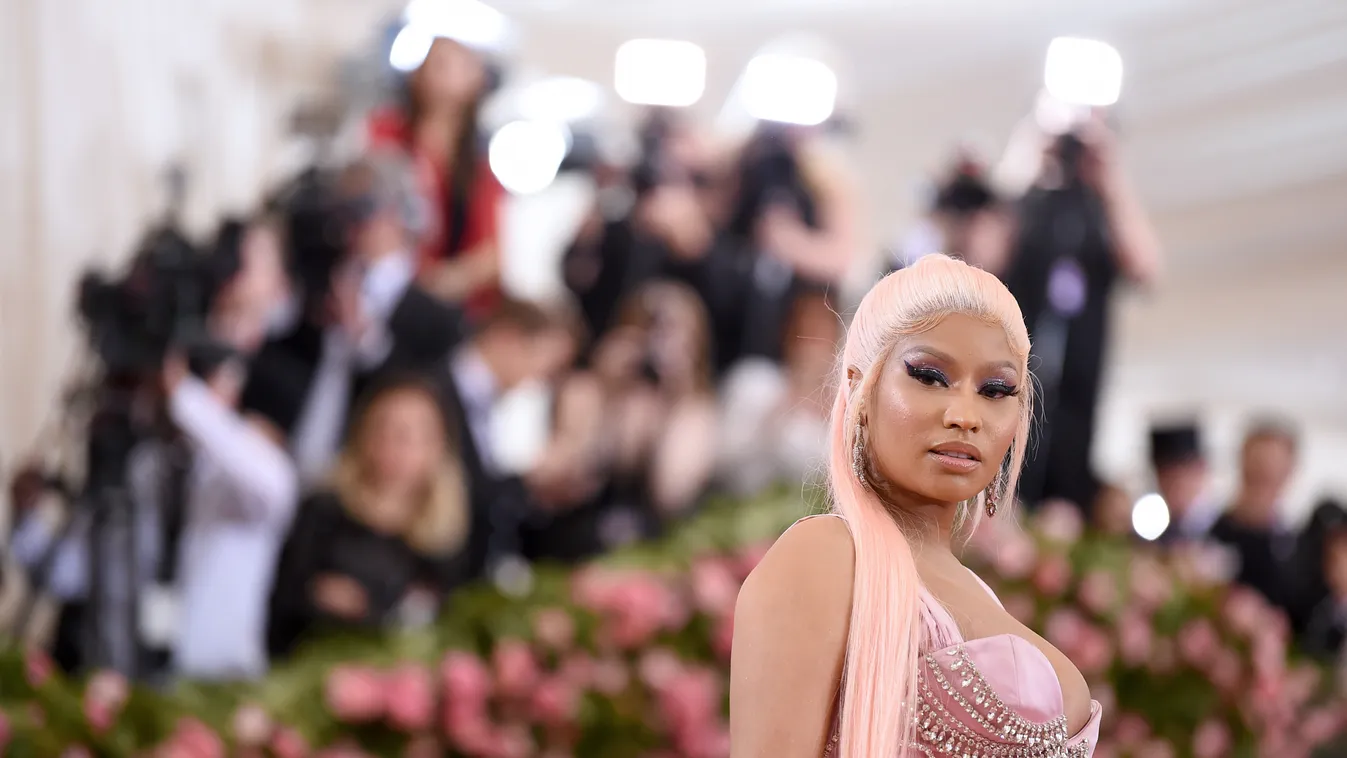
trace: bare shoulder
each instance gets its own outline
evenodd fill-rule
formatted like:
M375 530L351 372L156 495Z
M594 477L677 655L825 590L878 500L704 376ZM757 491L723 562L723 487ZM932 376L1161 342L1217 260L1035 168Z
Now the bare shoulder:
M854 546L847 524L840 518L829 515L803 519L796 523L780 537L748 578L740 597L783 592L804 599L810 599L820 591L828 600L841 599L843 607L849 607L854 571Z
M826 517L801 520L779 538L744 584L736 605L731 670L731 753L733 758L815 758L823 752L840 683L849 625L853 575L854 548L847 526L840 518Z

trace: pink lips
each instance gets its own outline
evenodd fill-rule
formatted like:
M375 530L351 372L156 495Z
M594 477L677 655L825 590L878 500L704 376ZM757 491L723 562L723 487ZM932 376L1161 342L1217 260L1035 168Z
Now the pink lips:
M963 473L973 471L981 465L980 454L976 447L963 443L944 443L933 448L930 453L940 465L952 471Z

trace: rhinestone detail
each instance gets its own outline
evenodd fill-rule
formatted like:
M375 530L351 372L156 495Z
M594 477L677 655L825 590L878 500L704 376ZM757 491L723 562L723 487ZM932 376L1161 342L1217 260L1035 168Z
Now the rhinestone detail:
M1022 718L1003 702L982 676L961 644L947 651L923 655L922 661L930 676L921 676L918 685L918 706L915 718L915 742L908 745L908 752L931 758L950 756L957 758L1090 758L1091 750L1087 740L1069 746L1065 714L1041 723ZM837 750L840 735L834 730L825 746L823 758L832 758ZM938 655L949 658L948 671L941 664ZM953 711L945 706L947 699L959 708ZM937 694L936 689L944 693L943 697Z

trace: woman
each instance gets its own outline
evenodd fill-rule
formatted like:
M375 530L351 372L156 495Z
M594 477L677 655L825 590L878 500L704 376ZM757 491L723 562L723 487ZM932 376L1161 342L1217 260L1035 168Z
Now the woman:
M590 370L574 373L559 389L552 440L528 479L532 489L554 517L538 540L549 556L574 561L658 531L660 523L683 516L703 493L713 472L716 458L716 409L711 377L709 328L703 304L691 288L672 282L653 282L638 289L624 304L616 326L596 345Z
M422 281L428 290L449 302L465 302L471 316L482 316L489 311L499 296L501 265L498 233L500 206L505 194L483 157L477 128L478 111L487 87L487 70L479 55L455 40L436 38L421 66L409 76L406 113L378 113L371 124L371 147L398 147L407 151L415 163L421 190L433 210L429 232L422 239L419 252Z
M883 279L862 301L844 346L831 422L829 472L833 497L833 517L807 519L785 533L746 582L736 606L731 685L732 754L735 758L840 756L856 758L926 755L1089 756L1098 733L1099 711L1082 676L1066 657L1007 613L984 583L958 561L951 545L984 514L993 517L1010 505L1029 432L1032 387L1027 365L1029 342L1018 306L994 276L945 256L935 254Z
M316 628L368 628L419 621L457 581L458 560L467 537L470 521L464 479L456 456L446 449L442 416L434 391L419 379L397 379L375 390L355 420L349 442L337 466L330 490L314 494L301 505L296 524L284 550L273 595L269 639L272 655L283 655Z

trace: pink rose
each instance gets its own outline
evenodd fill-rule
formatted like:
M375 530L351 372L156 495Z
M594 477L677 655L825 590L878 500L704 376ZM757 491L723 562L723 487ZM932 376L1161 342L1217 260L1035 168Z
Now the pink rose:
M525 697L536 682L539 676L538 664L531 648L524 642L517 640L504 640L499 643L493 652L492 661L498 691L507 697Z
M601 658L595 662L593 670L593 687L598 693L612 697L619 695L627 689L631 680L631 672L625 663L618 659L612 658Z
M689 758L728 758L730 754L730 739L728 729L719 724L709 724L685 735L680 742L681 753Z
M1214 719L1208 719L1200 724L1193 734L1192 750L1195 758L1220 758L1228 753L1232 746L1232 737L1228 726L1222 721Z
M1041 559L1033 574L1032 581L1035 588L1044 595L1051 597L1057 597L1065 592L1070 583L1071 577L1071 566L1065 557L1057 554L1051 554Z
M597 567L591 566L579 570L574 573L571 580L571 590L572 598L578 605L595 612L602 612L612 604L612 597L617 583L613 573Z
M265 710L256 705L242 705L235 711L232 721L232 729L235 740L241 745L249 747L260 746L266 744L270 737L274 726L272 720Z
M1301 735L1310 745L1316 747L1324 744L1339 735L1344 726L1344 714L1340 709L1324 707L1310 712L1303 721L1300 728Z
M724 560L708 558L695 561L691 566L690 573L693 599L697 609L706 614L716 617L732 613L738 594L740 585L731 568Z
M534 751L533 741L527 729L517 726L498 730L493 736L490 754L491 758L528 758Z
M1113 731L1114 738L1120 747L1127 748L1138 746L1150 737L1150 728L1145 719L1136 714L1130 713L1124 713L1119 716Z
M445 655L440 667L441 679L450 698L461 702L484 703L489 695L491 687L491 675L484 662L476 656L461 652L451 652Z
M1318 668L1309 664L1302 664L1289 671L1286 680L1285 696L1292 706L1298 708L1311 700L1320 684L1322 677Z
M401 731L414 732L429 728L434 720L434 686L430 672L424 667L412 663L399 667L385 677L386 717L390 725Z
M582 690L590 688L594 680L595 660L587 653L577 651L570 654L559 664L558 675L576 688Z
M1118 601L1118 590L1117 581L1114 576L1104 571L1097 570L1089 572L1082 580L1078 592L1078 596L1082 605L1088 610L1098 615L1107 615L1114 609Z
M672 650L662 647L656 647L647 651L641 656L638 666L638 670L642 681L653 690L658 690L665 686L675 677L679 674L683 667L681 662L677 656Z
M1189 621L1180 630L1176 639L1180 657L1191 665L1197 668L1206 668L1220 645L1219 635L1208 620L1202 618Z
M366 667L348 666L338 666L332 670L327 679L325 689L325 697L328 710L340 721L348 723L366 723L384 716L386 705L383 680L379 673Z
M674 737L675 743L686 753L686 743L710 725L717 723L719 714L721 693L719 676L717 672L709 668L683 669L665 683L659 691L659 700L664 719Z
M1086 630L1087 625L1082 617L1076 611L1065 608L1060 608L1049 615L1044 626L1044 635L1049 642L1069 656L1077 647Z
M1242 658L1237 652L1227 647L1221 647L1211 658L1206 668L1207 673L1212 683L1223 693L1233 694L1240 684L1242 675Z
M1250 638L1258 630L1269 611L1263 598L1255 591L1243 586L1233 586L1226 597L1222 609L1226 624L1236 633Z
M578 694L573 686L561 677L543 679L533 690L530 711L532 718L547 726L562 726L572 722L576 716L579 704Z
M565 650L570 648L574 642L576 630L574 620L568 612L559 608L548 608L540 611L534 616L533 622L534 634L540 644L552 650Z
M745 547L740 549L734 560L738 575L741 579L746 577L752 572L765 556L772 546L773 542L763 542Z
M1285 639L1276 631L1263 630L1254 635L1252 647L1252 660L1255 671L1261 676L1279 676L1284 673L1286 666L1287 645Z
M1138 667L1150 658L1153 638L1152 622L1138 613L1128 610L1121 617L1118 622L1118 642L1120 656L1125 664Z
M1014 618L1027 625L1033 626L1033 621L1036 614L1036 605L1034 599L1028 595L1017 593L1003 595L1000 600L1006 612Z
M1018 529L1007 529L998 544L988 546L993 570L1002 578L1014 581L1027 577L1033 569L1037 558L1037 549L1032 539Z
M1113 662L1114 654L1112 643L1108 635L1097 627L1087 624L1082 627L1074 652L1070 656L1083 674L1088 677L1101 674L1107 670Z
M716 623L712 631L711 643L712 651L720 661L729 662L731 658L734 628L734 616L732 612L720 618Z
M179 721L173 734L170 738L170 743L187 756L194 758L224 758L225 751L223 742L217 734L203 723L193 718L184 718Z
M1130 588L1133 599L1142 609L1152 611L1159 608L1169 601L1173 594L1173 583L1161 564L1150 557L1140 555L1134 557L1131 564Z
M686 621L687 611L677 597L665 584L651 577L633 576L620 584L614 591L612 599L610 623L607 630L611 641L620 648L633 649L647 644L660 630L678 628Z
M307 758L310 751L307 741L295 730L289 727L278 729L272 736L269 747L275 758Z
M25 650L24 662L26 679L30 687L35 689L41 687L48 682L54 673L55 667L53 662L46 652L34 647L30 647Z
M130 693L129 685L123 675L110 671L102 671L93 675L84 692L83 708L86 719L94 733L101 734L109 730L119 715Z
M1052 542L1067 545L1073 544L1080 539L1083 532L1084 525L1080 510L1069 502L1061 499L1047 501L1039 510L1036 520L1037 531Z
M493 739L494 729L489 720L485 709L450 701L445 704L444 713L444 729L451 742L464 753L471 755L487 754Z
M86 747L82 745L72 745L64 749L60 755L60 758L94 758L92 752Z

